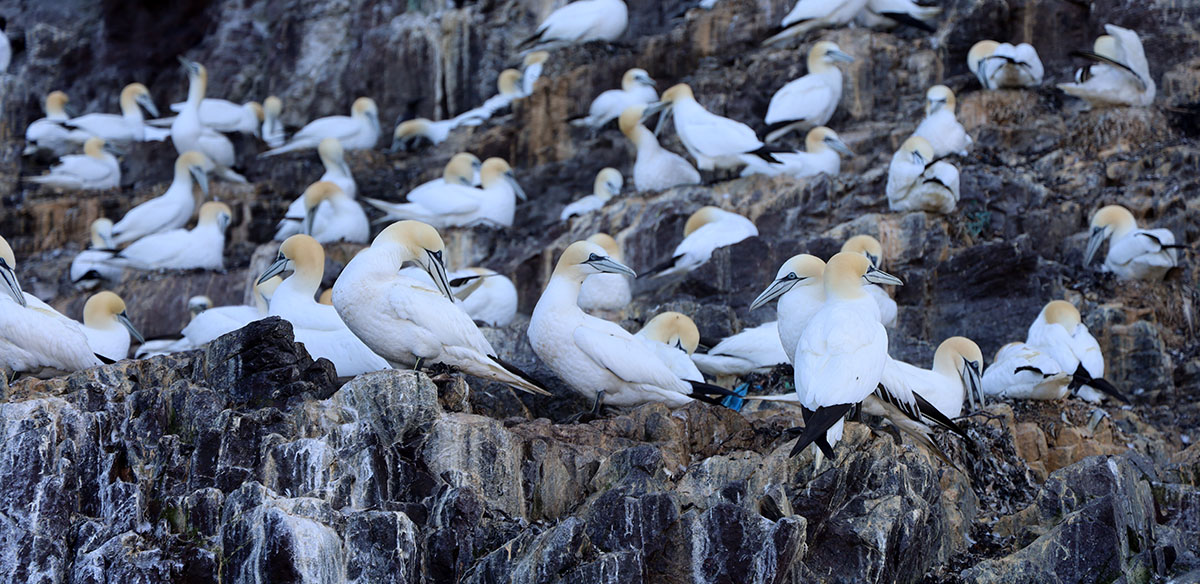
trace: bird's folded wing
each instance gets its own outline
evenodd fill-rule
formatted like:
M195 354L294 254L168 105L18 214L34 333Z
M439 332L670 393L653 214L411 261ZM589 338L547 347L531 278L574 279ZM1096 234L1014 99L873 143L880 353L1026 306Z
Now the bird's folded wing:
M597 364L607 369L619 378L627 382L645 384L667 389L677 388L682 382L661 361L624 330L613 324L620 332L596 328L590 323L577 327L573 334L573 339L582 352Z

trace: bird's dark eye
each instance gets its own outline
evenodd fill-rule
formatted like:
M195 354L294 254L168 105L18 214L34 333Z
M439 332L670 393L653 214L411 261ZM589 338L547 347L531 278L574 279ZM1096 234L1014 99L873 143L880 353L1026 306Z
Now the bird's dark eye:
M797 274L793 272L788 274L784 277L784 280L789 281L798 280L799 278Z
M279 252L277 256L277 260L275 261L284 261L287 259L286 258L283 252Z
M438 261L441 262L442 260L443 252L441 251L430 251L429 254Z
M587 262L596 262L601 260L602 258L594 253L590 253Z

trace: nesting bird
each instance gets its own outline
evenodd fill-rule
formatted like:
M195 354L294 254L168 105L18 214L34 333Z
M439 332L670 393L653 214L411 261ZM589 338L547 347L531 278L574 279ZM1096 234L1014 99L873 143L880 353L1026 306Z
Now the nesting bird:
M515 179L511 166L501 158L490 158L483 163L480 171L482 190L461 185L447 184L435 192L414 201L410 193L409 203L393 203L371 199L366 199L369 204L387 213L387 219L412 219L422 221L438 227L463 226L482 223L503 227L511 227L515 212L516 198L526 199L525 193Z
M26 177L22 180L58 188L84 190L99 190L119 187L121 175L119 163L115 156L105 150L105 140L98 137L90 137L84 145L84 155L75 154L62 156L57 164L51 167L47 173L39 176Z
M701 372L714 376L725 375L743 375L766 372L778 365L789 363L788 355L784 351L780 338L778 322L772 321L742 331L724 339L704 353L697 352L691 353L691 358Z
M978 41L969 51L967 59L969 69L979 80L984 89L1029 88L1041 85L1044 73L1044 68L1034 47L1027 43L1015 45L988 40Z
M687 272L708 261L715 249L731 245L758 235L757 227L746 217L711 206L705 206L693 213L688 219L685 225L683 241L676 246L669 261L648 271L646 275L653 275L658 277Z
M867 5L856 15L855 22L865 27L884 30L892 29L899 25L909 26L932 33L936 32L936 28L929 23L940 14L940 7L934 6L924 6L917 4L911 0L868 0Z
M517 290L511 279L491 269L480 267L471 267L448 274L454 297L461 301L461 307L473 320L486 326L495 327L507 326L515 317L519 299Z
M1068 94L1085 100L1093 107L1122 105L1135 106L1149 106L1154 100L1156 89L1140 39L1134 31L1106 23L1105 28L1108 34L1097 38L1092 52L1080 51L1074 53L1099 62L1077 71L1075 82L1059 84L1059 88Z
M929 89L926 94L925 117L912 135L924 138L932 145L934 159L938 159L954 154L965 156L972 140L955 116L956 100L953 90L943 85L938 85Z
M663 115L673 118L677 134L701 171L723 168L735 168L745 164L745 155L757 155L770 162L776 162L750 127L740 122L712 114L697 102L689 85L680 83L663 92L660 101L646 109L646 116L662 111Z
M72 261L69 273L72 283L81 288L88 289L96 287L102 282L115 282L121 278L122 269L106 262L116 253L116 246L112 237L113 222L106 218L97 218L90 226L90 247L80 252Z
M1131 212L1123 206L1109 205L1097 210L1090 221L1091 233L1084 258L1084 266L1090 265L1103 242L1109 240L1109 248L1103 264L1104 269L1123 279L1136 279L1156 281L1164 278L1167 272L1178 264L1177 250L1186 246L1175 243L1175 235L1168 229L1156 229L1148 230L1139 228Z
M443 199L460 200L473 195L476 178L481 170L482 164L477 157L472 154L464 152L453 155L444 167L442 177L423 183L410 191L407 195L408 202L415 206L411 207L401 204L367 198L368 203L387 214L383 221L391 220L403 213L407 213L411 209L415 212L427 207L436 208ZM396 213L391 212L396 208Z
M345 150L371 149L377 144L381 131L378 116L378 107L372 99L365 97L359 97L353 102L350 116L327 116L310 122L292 136L290 140L285 144L262 153L259 157L268 157L298 150L317 148L324 138L336 138Z
M416 118L404 121L397 125L393 133L393 141L390 149L394 151L417 149L424 141L430 145L437 145L445 141L453 130L461 126L478 126L485 120L481 111L470 110L453 118L439 121L432 121L425 118Z
M1063 372L1057 361L1048 355L1023 342L1013 342L1005 345L998 350L991 365L983 372L981 383L984 394L1003 398L1045 400L1057 400L1066 396L1073 376L1069 373Z
M523 60L522 71L522 92L524 96L528 96L532 94L536 82L540 77L545 63L549 57L548 51L536 51L528 54Z
M27 127L25 134L26 145L23 155L32 155L40 149L48 150L57 156L61 156L71 151L74 146L70 136L71 132L64 124L69 118L65 108L69 100L68 95L61 91L51 91L45 98L44 103L45 117L36 120Z
M812 30L847 25L866 5L868 0L799 0L782 21L779 32L765 40L762 44L767 45L781 42L791 38L801 36Z
M254 306L238 305L205 308L199 312L193 313L193 319L181 330L182 338L171 345L170 351L188 350L201 347L222 335L238 330L250 323L268 316L268 301L283 280L281 276L276 275L254 284ZM189 300L189 311L192 306Z
M909 138L893 156L889 168L886 192L890 209L894 211L923 211L945 213L953 211L959 198L960 181L958 169L947 161L935 160L933 148L928 141L918 135Z
M214 169L214 164L201 152L187 151L177 158L174 167L174 177L172 183L162 195L133 207L112 227L113 243L120 245L135 241L152 234L180 228L189 222L195 209L195 198L193 194L193 185L198 185L205 200L209 193L207 173Z
M620 115L619 124L622 133L634 144L637 153L633 169L633 180L635 189L639 191L656 191L681 185L700 183L701 177L695 168L681 156L663 148L658 142L655 134L641 124L645 106L631 106Z
M565 206L560 215L560 220L565 221L575 215L583 215L602 208L613 198L619 194L623 186L623 178L620 172L613 168L603 168L596 176L593 187L593 194L585 196L576 201Z
M590 276L582 283L578 298L578 306L589 313L603 311L618 311L623 309L633 300L628 275L621 273L598 273ZM589 242L594 243L603 248L607 256L617 262L624 262L624 253L615 239L604 233L598 233L586 238Z
M825 125L836 110L842 94L842 74L835 63L840 62L852 63L854 58L841 50L835 43L824 41L815 44L810 50L807 58L808 74L786 84L772 96L764 121L768 124L765 142L772 143L794 130L802 130Z
M612 89L602 92L591 102L588 115L571 121L572 125L584 126L596 129L619 117L627 109L634 106L646 106L658 101L658 94L655 89L656 83L644 69L634 68L625 72L621 81L621 89Z
M332 295L333 305L351 331L369 347L392 364L410 366L419 362L442 363L474 376L506 384L525 391L547 395L546 391L513 367L504 363L467 314L453 302L443 258L445 250L441 237L433 227L417 221L402 221L386 227L368 247L352 259L335 282ZM435 285L432 289L420 281L397 274L405 261L415 262L433 278Z
M880 382L886 390L893 393L916 394L933 406L946 418L954 418L961 415L965 400L973 407L983 406L982 380L983 362L982 354L976 343L964 337L952 337L943 341L936 350L932 369L927 370L888 357Z
M639 340L675 374L685 380L704 382L703 376L691 358L698 346L700 337L699 331L693 320L680 312L669 311L658 314L633 336Z
M158 112L145 85L138 83L133 83L126 86L120 94L121 115L97 113L86 114L63 122L66 126L80 130L76 141L81 142L92 136L101 138L108 142L142 141L149 139L162 140L165 136L161 130L147 130L141 108L145 108L152 116L157 116Z
M357 192L357 185L344 158L344 150L340 141L335 138L324 138L318 146L317 151L325 171L318 182L328 182L338 186L352 204ZM284 218L278 223L275 239L281 241L302 231L307 209L304 194L300 195L289 206ZM361 242L366 243L366 235Z
M204 126L215 131L225 133L241 133L260 137L260 125L264 125L265 119L265 112L262 105L254 101L238 104L225 99L207 98L201 100L198 112L200 123ZM172 111L179 113L186 107L186 101L169 105Z
M83 315L83 329L89 348L98 356L109 361L117 361L128 357L131 341L131 337L140 343L145 340L132 323L126 313L126 304L116 293L104 291L90 297L85 304Z
M843 252L859 253L867 257L873 267L882 269L882 247L879 241L870 235L858 235L848 239L839 250ZM895 326L898 311L896 303L881 286L874 284L868 284L863 287L875 300L880 310L880 322L890 328Z
M622 0L578 0L555 10L538 26L533 35L518 44L518 48L547 44L579 44L597 40L611 42L621 37L627 27L628 19L628 8Z
M1068 302L1056 299L1045 306L1029 329L1026 344L1049 356L1057 362L1062 371L1073 376L1069 386L1080 398L1096 403L1103 399L1102 392L1123 401L1128 401L1111 383L1104 379L1104 358L1098 343L1083 323L1078 309Z
M223 254L225 239L225 233L232 220L232 210L222 202L207 202L200 207L198 223L190 230L176 229L155 233L142 237L118 253L108 262L113 265L142 269L195 269L224 270Z
M282 111L282 100L276 96L268 96L263 103L263 118L261 132L261 136L264 142L271 148L277 148L283 145L286 139L284 126L280 118Z
M359 203L347 196L341 187L335 183L326 181L319 181L309 186L303 194L305 209L302 232L313 237L316 241L323 244L344 241L355 243L368 243L370 228L367 216Z
M573 389L588 398L595 398L595 413L604 404L621 407L630 407L653 401L661 402L673 408L685 405L697 397L711 394L724 395L730 392L692 380L682 379L632 335L616 324L586 314L578 307L578 295L582 284L589 275L607 273L637 277L631 269L608 257L604 249L595 243L580 240L568 246L559 258L554 271L533 312L527 334L534 351L545 364Z
M822 174L833 176L839 174L841 167L841 155L853 156L853 153L834 131L824 126L819 126L810 130L805 138L806 152L772 153L779 163L769 163L757 158L750 158L747 165L742 171L742 176L748 176L752 174L764 174L772 176L786 174L798 178L806 178Z

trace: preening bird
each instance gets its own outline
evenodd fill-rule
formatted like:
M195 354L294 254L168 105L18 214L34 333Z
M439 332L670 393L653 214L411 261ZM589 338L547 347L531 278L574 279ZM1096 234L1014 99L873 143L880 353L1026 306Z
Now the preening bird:
M619 117L624 111L634 106L646 106L658 101L658 94L655 89L656 83L645 70L637 68L627 70L622 78L621 89L613 89L604 91L594 99L589 107L589 112L587 116L571 121L573 125L598 128Z
M748 176L752 174L764 174L772 176L787 174L797 178L806 178L820 174L835 176L841 171L841 155L853 156L853 153L834 131L824 126L819 126L809 131L805 139L806 152L776 153L772 155L780 162L771 164L756 158L749 158L747 166L742 170L742 176Z
M1103 399L1102 392L1125 402L1129 401L1104 377L1104 358L1098 343L1082 322L1079 310L1066 301L1056 300L1046 305L1029 329L1026 344L1051 357L1058 363L1062 371L1071 374L1072 378L1069 386L1080 398L1097 403Z
M621 37L627 27L628 17L628 8L622 0L578 0L555 10L538 26L533 35L519 43L516 47L521 48L545 44L579 44L597 40L611 42Z
M1109 240L1109 248L1102 267L1123 279L1138 279L1155 281L1163 279L1168 271L1178 264L1177 250L1186 247L1176 243L1174 234L1168 229L1139 229L1131 211L1119 205L1108 205L1096 211L1091 220L1091 233L1084 259L1084 266L1090 265L1103 242Z
M1134 31L1106 23L1105 28L1108 33L1096 39L1092 52L1079 51L1074 54L1092 59L1099 63L1077 70L1075 82L1059 84L1059 88L1070 95L1084 99L1093 107L1121 105L1136 106L1149 106L1154 100L1156 89L1140 39Z
M890 209L894 211L923 211L945 213L953 211L959 198L960 183L958 169L946 161L935 160L933 150L928 141L918 135L909 138L893 156L889 168L886 192Z
M982 353L976 343L964 337L951 337L941 343L935 353L932 370L928 370L888 357L881 379L884 390L893 393L902 388L904 393L918 394L937 409L946 418L955 418L962 414L964 401L968 402L972 408L981 407L983 403L982 381L983 361Z
M232 220L232 210L222 202L207 202L200 207L198 224L190 230L175 229L147 235L137 240L110 259L109 264L142 269L195 269L220 270L224 269L223 253L225 240L225 233Z
M593 194L585 196L565 206L560 215L560 221L566 221L574 215L583 215L602 208L613 198L619 194L623 186L623 178L619 171L613 168L604 168L596 176L593 188Z
M669 261L650 270L645 274L658 277L687 272L708 261L715 249L731 245L759 234L756 226L748 219L740 215L711 206L705 206L693 213L685 224L683 241L675 248Z
M107 262L116 252L116 247L112 235L113 222L106 218L98 218L91 223L90 230L90 247L80 252L72 261L70 269L70 279L75 286L82 289L92 289L104 282L114 283L121 278L122 268L111 265Z
M953 154L965 156L972 140L955 116L956 99L952 90L942 84L929 89L926 94L925 117L912 134L926 139L931 144L934 159L940 159Z
M303 194L305 209L302 232L312 237L321 244L342 241L356 243L368 243L370 228L368 219L360 204L346 195L340 186L332 182L318 181L307 188Z
M641 125L645 106L631 106L620 115L619 126L622 132L634 145L637 152L632 175L635 189L639 191L657 191L681 185L699 184L701 180L699 173L686 159L660 146L653 132Z
M990 40L982 40L973 45L968 54L968 66L971 72L976 75L984 89L1024 88L1040 86L1045 72L1035 48L1027 43L1022 43L1015 46L1008 43L1000 43Z
M699 331L692 319L679 312L668 311L658 314L645 324L643 328L633 336L638 339L675 374L685 380L704 382L704 378L697 366L690 358L698 346L700 337Z
M119 187L121 175L119 163L115 157L105 150L105 141L98 137L90 137L85 144L83 155L74 154L60 157L59 163L51 167L47 173L39 176L23 177L25 181L49 186L57 188L83 190L99 190Z
M673 119L676 132L701 171L723 168L735 168L745 164L746 155L758 156L770 162L777 162L748 125L710 113L697 102L689 85L680 83L663 92L660 101L648 107L644 115L649 116L659 112Z
M214 165L202 152L188 151L177 157L174 167L174 177L172 183L163 194L133 207L112 227L113 243L120 245L132 242L152 234L181 228L189 222L195 210L195 198L193 192L193 185L199 186L203 199L207 199L209 193L207 173L214 169Z
M292 136L285 145L269 150L259 155L262 158L299 150L317 148L324 138L336 138L345 150L372 149L378 141L381 131L378 116L378 107L372 99L365 97L359 97L353 102L350 116L327 116L310 122Z
M335 138L324 138L318 146L317 151L325 171L318 181L336 184L352 203L357 193L357 185L344 158L344 150L339 140ZM302 232L304 220L308 212L303 193L289 205L284 218L278 223L275 239L279 241L285 240L292 235ZM366 235L361 242L366 243Z
M1013 342L1005 345L998 350L991 365L984 370L982 377L982 386L984 394L1003 398L1045 400L1056 400L1067 396L1069 386L1073 379L1071 374L1063 371L1058 363L1050 356L1023 342Z
M837 62L852 63L854 58L841 50L834 42L822 41L815 44L810 50L807 58L808 74L786 84L772 96L764 121L768 124L765 142L772 143L794 130L805 130L826 124L836 109L842 94L842 72L836 67Z

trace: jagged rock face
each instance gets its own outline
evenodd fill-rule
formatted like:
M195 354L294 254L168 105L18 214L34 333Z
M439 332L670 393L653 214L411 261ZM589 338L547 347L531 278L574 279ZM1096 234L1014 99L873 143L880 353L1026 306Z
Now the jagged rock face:
M759 48L758 43L792 6L789 0L723 0L713 11L686 10L690 1L632 2L625 43L555 50L533 95L488 125L462 131L438 148L414 154L366 150L347 156L362 195L392 200L431 177L456 150L510 159L531 201L520 204L513 229L474 228L443 231L451 266L482 264L515 277L524 314L532 309L563 247L601 230L616 235L635 270L668 259L692 210L710 203L751 217L762 235L723 249L686 277L635 283L635 301L619 316L631 327L666 309L693 315L705 339L716 339L773 318L773 309L747 310L783 260L802 251L828 258L851 235L868 232L883 241L886 270L898 275L899 324L889 335L892 356L927 366L940 339L961 334L976 339L988 359L1002 343L1018 339L1048 299L1075 301L1108 356L1108 377L1132 395L1131 409L1067 402L995 405L965 421L976 446L940 440L962 472L850 422L836 464L787 457L795 412L764 405L741 414L697 404L674 411L652 404L587 424L564 423L591 404L553 377L524 340L527 318L485 332L501 356L544 381L555 397L534 397L479 380L389 370L339 384L328 361L313 361L279 321L261 321L197 352L113 365L60 378L0 385L0 582L242 582L262 579L295 582L696 582L1139 581L1185 574L1200 567L1200 471L1194 430L1200 422L1200 341L1195 322L1200 272L1191 260L1160 283L1121 282L1081 266L1088 217L1100 204L1119 203L1190 244L1200 238L1200 133L1193 3L1124 0L1091 7L1060 1L955 0L945 3L937 35L857 29L816 32L799 47ZM134 79L148 84L159 106L183 99L186 85L173 57L182 53L209 66L211 95L242 101L280 95L292 130L317 116L343 114L359 94L376 98L385 132L404 114L447 118L491 96L498 71L519 62L512 48L561 0L375 3L316 0L258 3L217 0L155 5L31 2L5 13L17 58L0 83L0 232L15 246L25 288L75 317L86 299L62 275L96 216L114 217L166 189L175 153L169 141L122 147L123 189L84 196L25 187L18 176L42 171L50 160L20 157L20 135L49 89L67 90L76 111L116 111L119 88ZM830 124L855 151L837 178L752 178L619 197L599 212L560 224L561 206L587 191L601 166L632 170L632 147L612 128L592 134L565 123L631 66L645 67L663 88L687 81L705 107L760 129L770 95L805 70L803 55L816 39L832 40L859 59L847 67L843 101ZM204 293L220 304L253 302L245 290L277 252L270 240L287 204L323 172L312 152L258 161L259 143L238 138L239 164L253 185L213 184L213 194L234 207L226 273L129 273L112 287L128 301L133 322L149 337L173 334L187 321L186 297ZM888 213L883 195L888 161L919 120L925 88L937 82L958 91L958 115L976 142L962 160L962 201L951 216ZM1087 111L1052 88L1080 64L1068 51L1089 46L1108 21L1139 31L1159 89L1158 108ZM1047 68L1047 85L1036 91L980 92L966 69L964 53L979 38L1033 42ZM359 246L328 246L325 288ZM786 391L790 370L746 380L757 391ZM669 129L663 144L683 151Z

